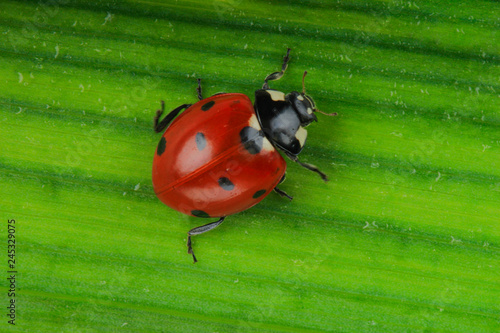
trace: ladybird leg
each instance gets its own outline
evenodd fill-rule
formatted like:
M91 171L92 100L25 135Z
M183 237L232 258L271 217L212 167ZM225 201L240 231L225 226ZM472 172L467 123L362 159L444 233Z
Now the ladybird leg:
M277 187L275 187L274 190L276 192L282 197L286 197L290 200L294 199L293 198L292 196L288 195L288 194Z
M224 221L225 217L221 217L218 221L209 223L192 229L188 232L188 237L187 241L188 253L192 254L194 262L195 264L197 261L192 248L191 236L198 235L209 231L215 228L221 224Z
M274 191L278 193L281 197L286 197L290 200L294 199L293 198L293 197L289 195L285 192L280 189L276 186L274 189ZM283 183L285 181L286 177L286 173L285 173L279 182L278 185Z
M266 90L269 89L268 81L277 80L278 80L283 76L285 71L287 68L290 58L289 53L290 55L290 48L288 48L285 56L283 60L282 68L280 72L275 72L267 76L263 85L262 89Z
M173 110L160 122L159 123L159 118L160 118L164 111L165 106L164 101L161 101L161 109L157 111L154 120L154 130L158 133L163 131L169 124L182 110L187 108L191 106L193 104L184 104L178 107Z
M203 99L202 94L201 81L202 80L198 78L197 80L198 84L197 91L198 99L201 100Z
M296 156L285 152L287 156L295 162L299 164L299 165L320 175L323 180L323 181L327 182L329 180L328 179L327 175L322 172L314 165L308 163L304 163L298 160L298 157Z

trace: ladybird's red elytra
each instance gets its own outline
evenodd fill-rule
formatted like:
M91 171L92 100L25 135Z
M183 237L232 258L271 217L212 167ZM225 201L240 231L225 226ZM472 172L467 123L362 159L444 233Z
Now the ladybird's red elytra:
M154 191L160 200L171 208L188 215L204 218L219 218L218 220L190 230L188 234L188 253L192 254L195 263L197 260L192 249L191 236L200 234L219 226L226 217L248 209L261 201L273 190L282 196L293 198L277 187L285 179L286 163L278 150L282 151L290 158L304 167L317 173L327 182L327 177L314 165L300 162L297 157L305 143L307 135L306 126L317 119L314 113L317 109L311 97L302 92L283 93L269 88L268 81L281 79L288 65L290 48L284 58L281 71L268 75L262 88L256 91L254 105L246 95L237 93L220 93L203 100L200 81L198 78L198 102L194 104L183 104L172 111L160 122L160 118L164 110L164 103L154 119L155 132L164 132L157 147L153 162L152 177Z
M254 193L265 188L268 193L278 184L286 169L285 161L264 135L261 130L251 103L247 96L240 94L221 94L202 100L188 108L172 122L160 141L167 143L159 145L153 161L153 183L155 192L162 202L174 209L186 214L200 217L200 213L195 214L191 211L204 211L203 217L218 217L230 215L243 211L258 203L264 196L253 198ZM252 136L240 135L245 128L253 128ZM210 111L203 111L201 107L211 103ZM237 99L241 103L232 103Z

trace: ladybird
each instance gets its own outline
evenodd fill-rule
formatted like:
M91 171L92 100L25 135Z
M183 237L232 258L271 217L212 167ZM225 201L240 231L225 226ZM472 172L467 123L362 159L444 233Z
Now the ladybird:
M307 133L305 127L317 119L315 112L319 112L312 98L305 93L304 83L305 71L302 81L303 89L301 93L294 91L286 95L281 91L270 89L268 81L277 80L283 76L290 59L290 48L283 59L281 71L272 73L265 78L262 88L255 92L254 105L246 95L238 93L220 93L204 99L202 95L201 82L199 78L197 92L199 101L194 104L183 104L172 111L160 121L165 106L163 100L154 120L154 130L158 133L165 131L156 149L153 162L152 175L153 188L158 198L166 205L182 213L192 216L204 218L218 218L218 220L192 229L188 232L187 245L189 253L197 263L192 247L191 236L202 234L219 226L227 216L243 211L257 204L273 191L291 200L293 198L277 187L285 178L286 162L278 151L282 151L291 160L318 174L325 182L329 179L316 166L299 161L297 156L302 150L306 141Z

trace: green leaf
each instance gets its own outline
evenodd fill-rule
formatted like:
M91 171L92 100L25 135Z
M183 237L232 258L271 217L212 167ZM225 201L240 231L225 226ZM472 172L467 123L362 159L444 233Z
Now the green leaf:
M500 65L498 5L495 1L271 1L76 1L70 0L4 1L0 5L0 209L3 221L3 327L9 327L9 301L16 299L15 328L21 331L113 331L226 332L413 331L491 332L500 330L500 111ZM293 202L272 193L256 207L228 218L217 230L192 238L199 261L195 266L186 251L186 232L208 220L185 216L163 205L155 196L151 184L151 162L160 137L152 129L153 116L164 99L167 110L196 101L196 78L201 78L205 97L220 92L240 92L252 97L266 75L278 70L287 47L291 47L291 61L284 77L271 86L285 92L301 89L302 72L307 71L306 88L321 111L339 113L337 117L322 116L309 127L308 143L299 158L316 165L331 177L329 182L289 161L286 182L279 187L294 197ZM7 266L8 220L15 220L15 266ZM16 270L14 286L7 279ZM7 295L15 287L15 296Z

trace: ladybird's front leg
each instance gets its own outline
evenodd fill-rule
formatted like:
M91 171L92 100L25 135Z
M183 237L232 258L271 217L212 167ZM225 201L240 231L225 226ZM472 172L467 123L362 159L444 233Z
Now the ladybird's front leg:
M314 165L308 163L304 163L298 160L298 157L295 155L285 152L286 155L292 160L297 163L301 166L316 173L321 177L323 181L328 182L329 179L328 179L327 175L322 172Z
M275 72L267 76L263 85L262 89L266 90L269 89L268 81L277 80L278 80L283 76L285 71L287 68L290 58L289 54L291 49L289 47L285 56L283 60L282 68L280 72Z

